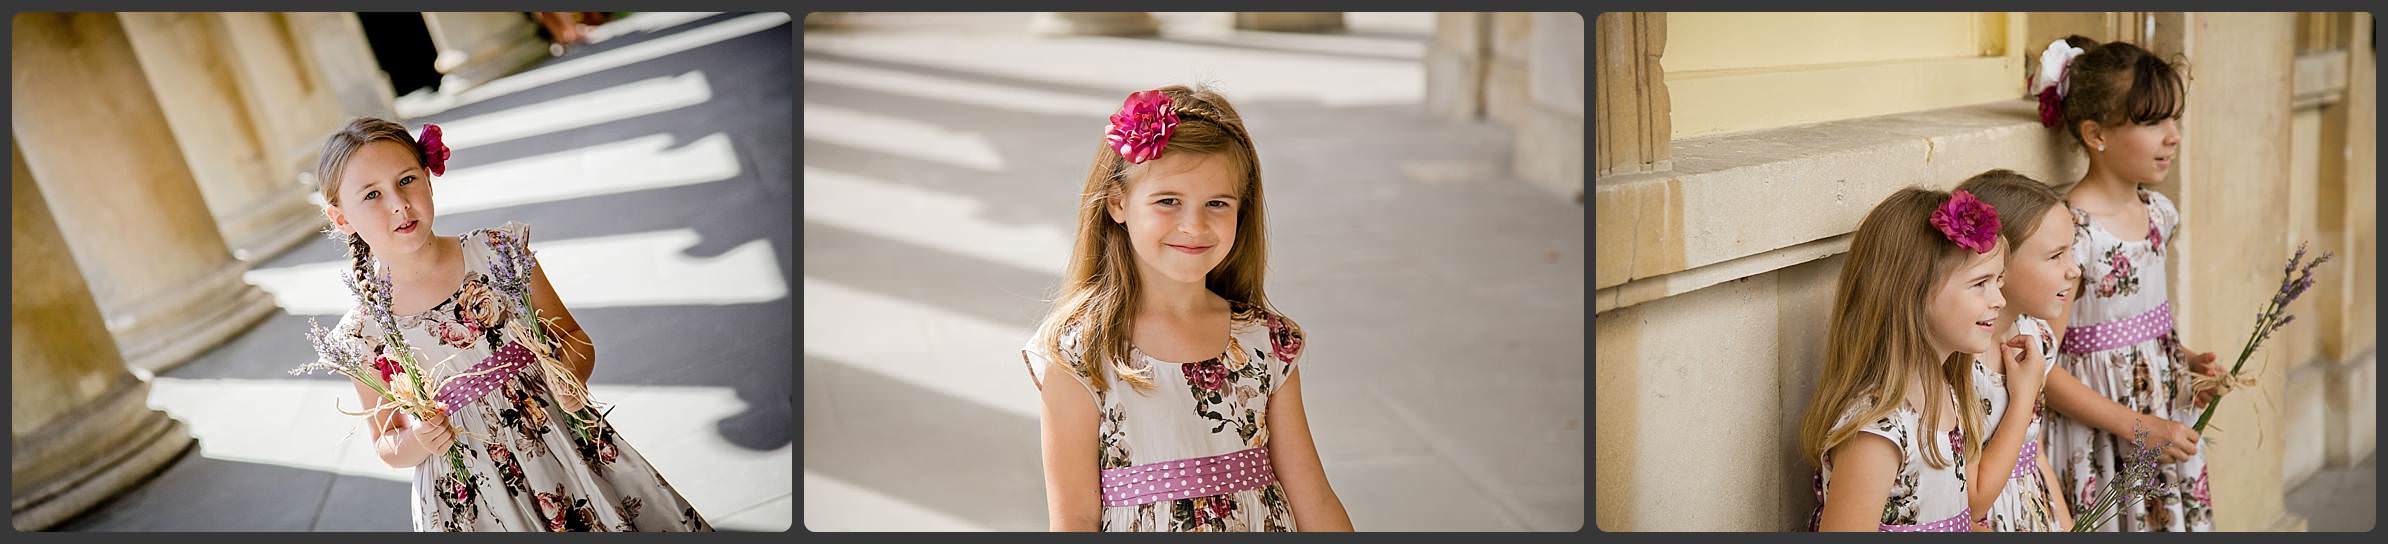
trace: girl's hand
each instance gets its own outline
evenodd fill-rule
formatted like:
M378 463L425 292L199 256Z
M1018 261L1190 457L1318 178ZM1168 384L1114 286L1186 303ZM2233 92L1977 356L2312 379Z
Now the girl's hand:
M551 397L556 403L557 407L565 413L577 413L585 407L585 399L578 395L567 393L566 384L573 378L562 378L552 371L545 371L541 373Z
M420 447L428 454L435 454L446 451L454 442L453 432L444 417L436 417L429 420L412 420L406 434L406 439L409 445Z
M2213 362L2217 359L2217 354L2213 352L2190 352L2184 349L2186 366L2192 372L2210 377L2220 377L2223 370ZM2195 407L2202 408L2211 403L2220 396L2220 392L2215 390L2210 390L2197 393L2194 399Z
M2198 453L2201 435L2182 423L2155 417L2142 415L2137 422L2149 430L2149 435L2147 439L2148 447L2159 448L2160 461L2164 463L2179 463Z
M2044 384L2047 360L2040 350L2039 342L2033 336L2017 335L2008 340L1999 348L2010 402L2017 402L2021 399L2037 399Z

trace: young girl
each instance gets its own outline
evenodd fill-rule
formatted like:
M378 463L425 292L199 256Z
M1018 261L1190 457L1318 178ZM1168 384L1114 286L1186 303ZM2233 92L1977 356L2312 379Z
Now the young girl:
M1966 180L1956 189L1974 194L1998 210L2002 237L2011 242L2001 291L2008 304L2002 312L1993 338L2002 342L2029 336L2032 356L2041 357L2041 372L2048 372L2047 358L2055 355L2054 332L2045 320L2062 314L2079 276L2070 252L2074 243L2071 216L2061 205L2062 199L2045 184L2009 170L1992 170ZM1996 496L1982 511L1985 528L1992 531L2069 531L2072 517L2063 494L2050 485L2057 480L2045 454L2041 417L2044 406L2037 397L2010 397L2005 366L1975 360L1974 390L1981 398L1983 418L1992 424L1987 452L2003 452L2006 445L2020 441L2019 457L2009 465L1985 459L1973 482Z
M1262 186L1255 148L1237 113L1223 97L1209 90L1171 86L1132 94L1111 122L1080 198L1076 247L1053 308L1021 353L1042 395L1042 442L1050 529L1080 531L1350 531L1350 520L1326 478L1304 416L1297 363L1306 340L1299 326L1273 311L1263 291L1266 258ZM1051 376L1068 376L1061 386L1049 386Z
M2196 434L2180 422L2193 421L2201 403L2187 388L2189 371L2205 373L2214 355L2182 349L2175 333L2165 278L2165 242L2178 236L2181 217L2169 199L2142 186L2162 181L2176 156L2180 138L2177 123L2185 103L2185 83L2176 65L2130 43L2100 44L2077 35L2051 45L2044 59L2059 71L2050 92L2043 92L2043 122L2058 122L2088 153L2089 170L2065 195L2075 228L2074 254L2082 273L2073 306L2056 323L2063 327L2058 360L2064 372L2086 388L2055 387L2050 398L2059 412L2051 442L2061 462L2057 472L2077 507L2082 507L2125 466L2135 428L2149 431L2149 447L2160 447L2166 464L2158 470L2159 497L2133 503L2099 530L2150 531L2211 531L2213 521L2205 465ZM2084 396L2127 406L2138 417L2087 417L2071 408Z
M1980 444L1981 413L1963 407L1975 405L1970 354L1993 350L1993 328L2004 305L1999 278L2005 263L1995 210L1968 194L1909 188L1893 194L1868 213L1855 232L1837 290L1827 341L1827 359L1801 427L1802 454L1820 467L1815 489L1821 502L1810 528L1831 531L1966 531L1973 528L1966 469L1968 446ZM2023 342L2014 340L2002 353L2005 364L2031 365ZM2034 379L2011 380L2017 398L2037 394ZM2039 373L2027 370L2015 374L2034 377Z
M436 126L426 125L420 141L395 122L359 117L326 139L316 171L333 231L344 234L352 264L349 279L361 298L335 328L331 340L374 360L386 390L400 349L410 350L432 384L460 374L481 373L451 382L436 392L447 416L420 421L392 410L376 410L384 398L362 381L354 384L368 416L372 444L380 458L394 468L412 468L412 519L417 531L710 531L710 526L584 399L586 380L594 366L592 342L557 296L534 259L527 274L509 265L510 258L529 259L527 226L516 222L452 237L435 234L431 177L443 173L448 154ZM536 312L546 318L555 345L524 346L505 333L529 320L501 297L526 291ZM552 353L571 369L567 377L523 361L531 349ZM446 454L452 444L461 444L466 477L459 478ZM386 341L385 331L398 330L403 346Z

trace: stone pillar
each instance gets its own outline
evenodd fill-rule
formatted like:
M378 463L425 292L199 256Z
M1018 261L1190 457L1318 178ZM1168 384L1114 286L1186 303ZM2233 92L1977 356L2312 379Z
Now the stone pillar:
M358 17L352 12L294 12L281 14L292 36L299 40L298 49L315 83L328 89L339 104L344 117L367 116L396 120L393 85L373 54Z
M11 473L12 527L23 532L47 529L135 486L168 465L195 441L179 421L147 406L148 383L131 374L102 321L100 313L20 148L12 146ZM23 54L25 24L17 25L19 54ZM22 14L17 19L48 17L40 14Z
M1156 35L1159 31L1159 21L1147 12L1121 12L1099 13L1073 12L1044 12L1036 15L1031 24L1032 32L1043 35L1078 35L1141 36Z
M300 184L314 167L324 137L346 121L338 101L329 88L316 82L309 74L297 41L278 13L213 13L221 22L228 58L247 104L249 117L260 126L270 163L285 183Z
M439 52L433 66L444 75L440 87L441 94L453 94L509 74L549 57L547 44L538 37L539 26L524 14L516 12L425 12L423 16L434 45Z
M1598 17L1598 75L1595 79L1597 118L1595 132L1597 176L1671 170L1671 104L1660 61L1665 48L1666 13L1603 13Z
M1431 42L1425 58L1427 82L1425 92L1426 108L1431 115L1451 120L1473 120L1482 113L1484 80L1489 47L1489 17L1483 13L1459 12L1455 13L1437 13Z
M246 329L275 310L273 299L241 279L247 267L231 257L135 54L118 16L110 13L24 13L12 20L13 132L31 176L42 185L61 231L127 364L151 373L176 366Z
M1343 14L1339 12L1240 12L1234 15L1234 29L1289 32L1338 32L1346 29Z
M1491 20L1491 32L1489 38L1490 54L1486 72L1484 104L1488 118L1507 126L1516 126L1526 114L1528 40L1533 29L1533 14L1504 12L1486 14Z
M1562 196L1581 202L1585 184L1583 159L1585 46L1584 20L1581 15L1573 13L1534 13L1526 52L1527 80L1526 115L1513 124L1512 167L1518 176Z
M2182 54L2196 63L2191 100L2182 120L2179 164L2167 182L2151 188L2170 194L2189 226L2172 244L2168 259L2176 327L2186 347L2232 355L2246 336L2251 311L2270 297L2279 280L2279 265L2293 252L2281 228L2229 228L2233 225L2280 225L2293 214L2290 190L2282 183L2247 183L2249 179L2288 180L2291 174L2294 14L2285 13L2156 13L2148 45L2158 55ZM2226 400L2211 424L2221 433L2202 450L2209 470L2217 531L2301 531L2306 520L2285 510L2283 472L2286 417L2277 409L2258 408L2258 397L2286 398L2290 364L2248 365L2262 391L2243 390Z
M244 89L257 86L243 82L218 13L122 13L124 28L142 69L201 192L235 258L254 262L276 255L315 234L323 222L321 213L306 197L309 191L288 165L274 165L275 156L262 136L264 120L251 115Z
M2327 265L2330 288L2318 294L2335 295L2334 299L2323 299L2324 315L2333 317L2324 333L2324 352L2332 359L2326 391L2325 460L2331 466L2351 466L2376 452L2377 391L2376 272L2376 207L2371 204L2377 196L2376 75L2373 17L2370 13L2344 14L2338 34L2345 37L2341 45L2348 53L2346 98L2325 111L2325 153L2334 153L2335 159L2324 159L2323 200L2334 203L2334 213L2324 213L2325 227L2338 233L2340 255Z

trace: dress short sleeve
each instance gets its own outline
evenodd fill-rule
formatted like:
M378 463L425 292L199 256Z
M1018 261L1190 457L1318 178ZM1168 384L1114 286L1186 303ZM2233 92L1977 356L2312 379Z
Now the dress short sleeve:
M2179 233L2182 223L2180 214L2172 201L2162 193L2155 191L2142 189L2143 193L2148 197L2148 205L2151 221L2163 236L2156 242L2159 246L2165 241L2173 240Z
M2046 321L2026 315L2019 315L2016 324L2018 334L2034 337L2040 348L2043 357L2048 362L2043 369L2043 379L2053 369L2057 355L2056 345L2053 341L2053 336L2052 328Z
M1091 394L1100 397L1082 371L1084 363L1080 357L1081 350L1078 340L1078 331L1074 326L1063 331L1055 350L1059 352L1064 368L1073 369L1068 375ZM1048 378L1046 371L1053 361L1042 338L1031 338L1020 350L1023 359L1035 387L1041 391Z

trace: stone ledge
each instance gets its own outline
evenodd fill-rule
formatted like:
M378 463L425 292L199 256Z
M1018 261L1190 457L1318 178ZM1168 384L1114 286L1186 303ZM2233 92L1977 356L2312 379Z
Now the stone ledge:
M2336 104L2343 100L2348 84L2348 52L2342 49L2314 52L2296 56L2292 80L2292 96L2293 110L2307 110Z
M2035 102L2019 99L1952 108L1679 140L1672 145L1673 171L1607 177L1596 181L1596 312L1629 306L1839 253L1847 244L1810 246L1848 233L1880 199L1905 186L1948 188L1970 176L1992 168L2009 168L2055 185L2075 179L2087 165L2062 133L2038 125ZM1668 276L1694 271L1698 274L1677 279ZM1785 255L1758 257L1789 249Z

